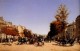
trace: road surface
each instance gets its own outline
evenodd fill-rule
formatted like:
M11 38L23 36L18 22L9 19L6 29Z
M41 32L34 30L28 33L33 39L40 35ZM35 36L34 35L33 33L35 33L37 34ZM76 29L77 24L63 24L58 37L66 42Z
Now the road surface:
M78 44L77 43L72 46L60 46L53 42L49 43L47 43L45 42L44 46L38 46L26 44L21 45L17 45L14 43L11 45L6 45L2 43L0 43L0 51L80 51L80 45Z

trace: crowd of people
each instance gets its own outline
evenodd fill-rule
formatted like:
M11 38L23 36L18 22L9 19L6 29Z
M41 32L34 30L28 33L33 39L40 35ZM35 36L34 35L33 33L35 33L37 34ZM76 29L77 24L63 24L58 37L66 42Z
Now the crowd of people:
M10 43L17 42L16 45L29 44L33 44L37 46L41 46L44 45L44 37L40 35L39 36L35 35L31 36L33 37L22 37L18 36L17 38L15 37L8 38L6 35L6 38L0 38L0 43Z
M17 41L17 44L16 45L28 44L32 44L37 46L41 46L44 45L44 42L49 42L53 41L57 43L58 45L62 45L63 46L67 44L70 44L71 46L74 45L75 41L76 42L80 44L80 38L79 37L77 38L65 38L64 36L62 37L58 37L50 39L49 37L47 38L48 37L45 38L44 36L38 35L40 36L34 35L33 36L29 38L30 37L22 37L18 36L17 40L16 38L7 38L7 37L1 40L0 38L1 42L2 43L7 42L7 43L11 42L12 43Z
M44 40L42 36L35 36L31 38L24 37L22 38L23 37L18 37L18 41L17 45L24 44L24 43L27 44L35 44L39 46L41 42L41 45L44 45L44 41L43 43Z

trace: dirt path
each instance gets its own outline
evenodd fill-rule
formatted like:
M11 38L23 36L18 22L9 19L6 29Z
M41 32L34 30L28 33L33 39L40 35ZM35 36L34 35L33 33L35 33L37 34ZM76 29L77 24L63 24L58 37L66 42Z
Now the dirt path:
M0 44L0 51L80 51L80 45L76 44L73 46L65 47L56 45L53 41L52 43L45 43L45 45L43 46L39 46L37 47L33 45L24 44L22 45L15 45L14 42L11 46L9 45L4 45Z

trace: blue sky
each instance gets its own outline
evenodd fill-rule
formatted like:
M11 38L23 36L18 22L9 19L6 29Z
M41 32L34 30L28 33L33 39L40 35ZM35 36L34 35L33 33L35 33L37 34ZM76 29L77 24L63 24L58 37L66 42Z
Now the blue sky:
M65 4L70 14L69 15L67 21L70 23L74 21L79 14L79 0L0 0L0 16L3 16L5 20L10 21L14 24L17 25L22 25L26 27L28 29L32 30L32 32L40 34L47 34L49 30L50 26L49 28L50 24L50 22L51 22L56 19L54 17L56 14L56 12L58 8L60 5L61 4Z

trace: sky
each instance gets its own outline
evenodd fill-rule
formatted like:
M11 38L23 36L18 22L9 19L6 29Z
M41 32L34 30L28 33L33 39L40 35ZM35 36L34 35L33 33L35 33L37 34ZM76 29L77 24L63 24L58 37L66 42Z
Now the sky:
M60 5L61 4L67 5L66 6L67 10L68 8L69 15L67 20L69 23L73 23L71 22L75 21L76 17L80 14L79 11L80 8L79 7L80 0L0 0L0 16L4 16L3 17L6 21L10 21L11 22L15 25L20 25L24 26L28 29L30 29L33 33L42 34L47 34L49 32L50 28L51 27L49 27L51 22L56 20L54 19L56 18L54 18L56 14L56 12L58 8Z

